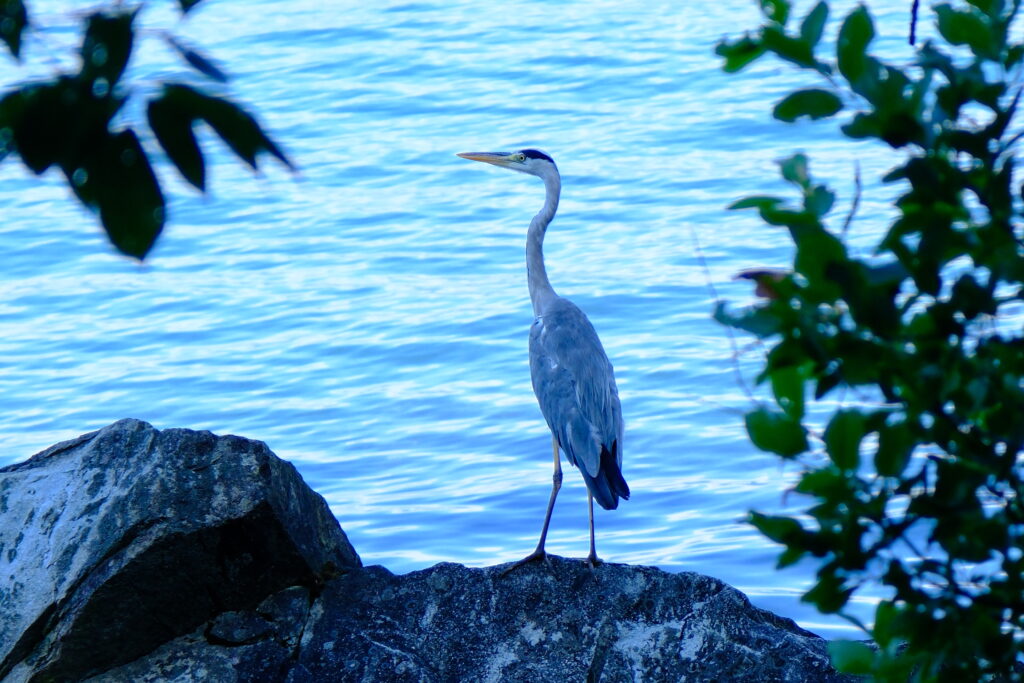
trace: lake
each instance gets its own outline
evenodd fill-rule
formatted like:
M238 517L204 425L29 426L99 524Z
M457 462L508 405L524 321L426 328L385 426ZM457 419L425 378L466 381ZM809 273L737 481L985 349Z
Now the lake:
M772 60L732 77L721 72L716 41L759 25L756 3L528 2L487 5L464 1L344 3L207 0L180 24L171 1L146 9L143 23L171 30L219 64L233 79L213 88L250 107L301 171L294 175L268 157L256 178L207 130L198 131L208 158L209 195L198 195L163 160L156 166L168 197L169 226L144 265L113 253L94 217L76 204L56 173L33 177L12 157L0 165L4 266L0 275L0 465L20 461L50 445L125 417L263 440L325 497L365 562L403 573L448 560L478 567L521 558L535 547L551 483L550 437L531 390L526 343L532 316L524 268L525 228L544 200L540 180L459 159L454 153L539 147L555 157L563 177L562 202L544 245L551 282L589 314L615 367L626 421L624 473L634 494L615 511L596 510L597 550L605 560L708 573L739 587L755 601L827 637L858 635L843 619L822 616L798 600L814 578L812 564L775 572L776 547L742 522L748 510L795 511L802 501L786 492L799 473L748 443L742 415L770 395L753 383L766 349L715 324L710 315L719 297L738 307L755 302L750 284L731 279L743 267L787 265L792 251L785 233L724 207L744 195L769 192L795 196L778 177L777 161L800 149L839 195L832 224L838 226L851 208L855 160L864 188L851 236L854 249L869 250L887 216L893 191L879 180L894 158L880 146L840 142L835 121L786 125L773 121L770 108L787 89L819 82ZM577 471L567 466L547 545L552 553L583 558L588 549L585 487ZM25 46L37 74L71 62L78 20L65 1L29 5L47 38ZM153 32L142 41L129 75L141 90L155 77L200 82ZM873 3L883 53L906 57L907 3ZM840 3L826 31L828 41L852 3ZM874 613L867 596L856 607L863 618Z

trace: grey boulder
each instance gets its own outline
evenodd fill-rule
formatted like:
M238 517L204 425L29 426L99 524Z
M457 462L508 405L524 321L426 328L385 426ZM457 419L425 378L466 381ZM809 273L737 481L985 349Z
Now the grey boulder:
M360 561L322 497L308 488L292 465L276 457L263 442L180 429L157 430L144 422L129 419L49 448L25 462L0 469L0 680L72 680L128 662L228 611L252 609L267 596L290 586L317 586L346 570L360 566Z

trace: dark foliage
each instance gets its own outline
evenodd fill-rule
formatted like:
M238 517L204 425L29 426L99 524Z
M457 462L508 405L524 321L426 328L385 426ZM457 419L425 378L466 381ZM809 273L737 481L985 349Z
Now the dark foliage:
M766 21L759 31L717 46L727 71L735 71L769 53L811 72L824 85L787 95L773 109L783 121L846 115L842 131L848 138L874 140L901 151L903 160L883 178L899 187L895 218L871 255L853 255L837 230L827 227L835 195L812 179L806 157L799 153L781 164L782 176L798 190L798 203L761 195L737 201L733 209L756 209L767 224L787 229L796 247L792 271L772 284L774 296L751 310L735 312L720 305L715 317L772 343L758 381L770 384L776 405L756 408L745 420L752 443L804 467L797 489L813 502L800 518L751 513L750 522L783 547L780 568L809 556L818 559L817 584L803 597L824 612L843 614L851 597L864 586L882 584L886 592L867 631L878 648L848 641L834 644L833 656L840 669L885 680L1020 680L1024 631L1024 468L1024 336L1021 332L1021 302L1024 295L1021 183L1014 177L1022 45L1010 30L1020 1L982 0L933 7L939 38L917 46L915 62L898 67L870 54L875 27L867 7L857 7L841 22L832 59L819 46L829 7L821 1L795 26L787 0L761 0ZM850 387L863 399L836 409L821 430L807 423L806 401L845 397Z
M134 92L123 79L139 35L134 23L139 10L125 10L118 2L109 9L94 12L85 18L80 52L81 66L77 73L62 74L50 81L32 83L10 90L0 100L0 160L15 152L32 172L38 175L55 166L61 170L77 199L97 213L113 245L123 253L143 260L161 233L166 221L166 203L147 151L133 127L116 116ZM256 170L258 153L267 152L292 169L290 161L247 111L229 100L207 94L185 84L165 83L162 92L147 103L149 126L166 155L186 179L201 191L207 189L204 157L192 128L199 121L208 124L243 161ZM0 34L15 59L20 59L23 35L32 27L24 4L18 0L0 1ZM207 58L166 34L167 42L201 75L223 84L228 76ZM179 0L182 13L190 11L200 0Z

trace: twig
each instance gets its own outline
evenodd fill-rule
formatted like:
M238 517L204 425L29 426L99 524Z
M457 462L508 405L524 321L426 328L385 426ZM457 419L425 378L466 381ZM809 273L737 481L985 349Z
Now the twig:
M730 326L724 325L726 330L732 350L733 369L739 386L751 401L757 403L741 372L739 365L739 351L733 330ZM689 226L696 253L697 259L705 275L707 286L716 304L721 304L722 302L713 284L711 274L695 231L693 225Z
M859 165L859 161L855 161L855 192L850 211L843 225L841 232L841 236L845 239L852 220L859 206L862 188Z
M909 37L909 44L914 47L916 38L916 24L919 5L919 0L913 0L911 11L911 17Z

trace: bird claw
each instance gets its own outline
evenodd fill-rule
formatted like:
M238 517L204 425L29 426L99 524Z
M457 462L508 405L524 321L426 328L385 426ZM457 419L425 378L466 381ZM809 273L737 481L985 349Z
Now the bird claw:
M550 566L550 564L547 553L543 550L538 549L526 557L514 563L509 567L501 571L501 576L504 576L523 565L542 559L546 566Z
M589 555L586 559L586 563L588 567L592 570L604 563L603 560L599 559L596 555Z

